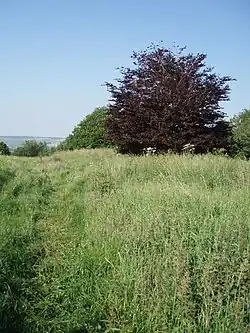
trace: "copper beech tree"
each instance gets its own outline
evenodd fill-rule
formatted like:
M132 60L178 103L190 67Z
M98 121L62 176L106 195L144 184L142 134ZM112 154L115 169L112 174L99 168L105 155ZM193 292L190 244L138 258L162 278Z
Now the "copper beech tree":
M132 53L133 68L120 68L121 77L116 80L117 84L105 83L107 90L112 94L109 107L110 114L107 121L107 127L108 139L116 145L121 152L128 153L140 154L145 147L156 147L158 151L166 152L170 149L176 152L181 152L184 146L188 144L194 145L196 154L208 152L215 148L227 148L231 134L229 123L224 120L226 115L222 110L220 103L229 100L230 89L229 84L233 79L228 76L220 76L213 72L213 68L207 67L205 61L207 56L203 54L184 54L185 48L178 47L173 50L168 50L161 46L152 45L144 51Z

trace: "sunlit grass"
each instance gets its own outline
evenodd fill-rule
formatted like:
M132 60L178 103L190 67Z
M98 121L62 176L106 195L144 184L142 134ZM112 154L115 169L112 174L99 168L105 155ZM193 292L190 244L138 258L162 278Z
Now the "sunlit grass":
M161 156L139 157L117 156L110 150L91 150L89 151L63 152L41 159L1 158L0 177L0 269L0 332L169 332L250 332L250 168L249 162L214 156Z

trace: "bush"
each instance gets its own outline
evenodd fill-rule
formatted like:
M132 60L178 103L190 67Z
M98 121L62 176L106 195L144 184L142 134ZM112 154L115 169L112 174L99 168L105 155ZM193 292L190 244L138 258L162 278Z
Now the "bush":
M10 150L8 146L5 142L1 141L0 142L0 155L10 155Z
M72 133L67 137L65 141L58 145L58 150L71 150L85 148L96 148L111 147L111 143L106 140L106 128L105 124L108 114L108 107L100 107L95 109L92 113L86 116L74 129Z
M250 109L246 109L239 113L238 115L234 116L231 122L232 124L232 132L233 136L232 145L232 153L234 156L238 156L243 158L250 159Z
M137 154L141 154L146 147L156 147L157 151L166 152L170 149L175 152L181 153L186 144L194 145L196 153L205 153L211 151L215 148L228 148L231 134L229 123L224 120L225 114L219 106L220 102L229 100L230 89L228 84L234 79L227 76L221 77L214 73L212 69L207 67L205 62L206 54L183 54L183 48L175 52L166 49L155 45L145 51L133 53L134 68L121 68L121 78L117 80L119 84L106 83L107 88L111 95L110 115L107 121L108 140L120 148L119 151Z
M13 155L17 156L32 157L43 156L48 155L53 151L47 146L46 142L41 142L34 140L26 140L23 144L15 149L14 148Z

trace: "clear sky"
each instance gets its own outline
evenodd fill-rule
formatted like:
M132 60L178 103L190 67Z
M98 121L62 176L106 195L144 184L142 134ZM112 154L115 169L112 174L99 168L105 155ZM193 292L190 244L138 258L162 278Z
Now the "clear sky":
M131 66L130 56L134 50L144 49L152 42L164 41L164 47L171 47L174 42L182 46L187 45L189 52L208 53L208 64L215 66L215 71L222 75L231 75L239 80L232 84L231 101L226 103L225 110L230 116L250 106L250 0L181 0L177 1L159 0L0 0L0 135L67 136L81 119L95 108L107 104L109 96L105 87L101 86L105 81L112 81L118 74L115 68L121 66Z

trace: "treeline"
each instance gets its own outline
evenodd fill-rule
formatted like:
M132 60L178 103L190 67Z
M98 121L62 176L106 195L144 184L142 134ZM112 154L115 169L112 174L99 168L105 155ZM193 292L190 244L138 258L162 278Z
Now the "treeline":
M0 144L0 155L8 155L28 157L46 156L50 155L56 151L56 147L49 147L46 142L39 141L33 140L26 140L22 145L12 150L11 150L5 142L1 141Z
M119 152L119 148L113 143L107 139L107 135L108 131L107 126L107 120L109 120L109 107L101 107L95 109L92 114L89 115L76 126L72 133L67 137L65 141L61 142L55 150L71 150L87 148L116 148ZM244 159L250 159L250 109L246 109L236 115L228 122L230 130L229 144L224 148L211 147L214 148L207 151L216 154L226 154L232 157L239 157ZM188 144L183 147L182 151L185 151L185 146L188 146ZM195 153L195 148L191 150ZM103 115L98 117L96 117L101 114Z
M9 155L29 157L46 156L50 155L55 152L61 150L91 149L98 148L112 148L117 147L112 141L107 139L108 133L107 121L110 121L110 112L108 106L103 106L95 109L92 113L88 115L76 126L71 134L62 142L56 147L49 147L46 143L33 140L27 140L22 145L11 151L7 144L3 142L0 142L0 155ZM231 143L225 148L218 149L214 148L211 152L226 154L232 157L239 157L244 159L250 159L250 109L246 109L233 117L229 122L231 136L229 142Z
M93 113L87 116L74 128L72 133L56 148L60 150L70 150L86 148L115 147L118 152L140 155L150 147L154 152L163 153L171 151L177 153L183 152L187 147L191 147L193 153L202 154L212 152L221 152L233 156L239 156L250 159L250 109L246 109L230 120L226 120L227 116L223 111L221 103L229 100L230 90L230 83L235 80L229 76L221 76L215 73L213 68L206 66L206 54L185 54L185 48L176 48L170 50L158 45L152 45L144 51L134 52L132 56L133 66L129 68L120 67L120 78L116 80L116 84L105 82L107 89L111 96L109 106L96 108ZM51 152L42 143L26 142L23 147L18 148L13 154L21 156L34 156L34 153L27 155L28 150L39 151L39 154L47 154ZM3 154L9 151L2 143L0 149Z
M171 151L179 154L190 146L193 153L222 153L232 156L239 156L250 159L250 109L246 109L227 121L227 115L222 111L221 102L229 101L230 89L229 85L234 79L229 76L220 76L213 72L213 68L206 66L206 54L185 54L185 48L177 48L169 50L157 45L152 45L144 51L132 53L133 68L120 68L120 78L116 80L118 84L106 83L107 88L111 95L110 104L106 107L98 108L79 123L65 141L59 145L58 149L69 150L87 148L107 147L114 146L121 153L142 154L147 148L151 147L153 151L164 153Z

